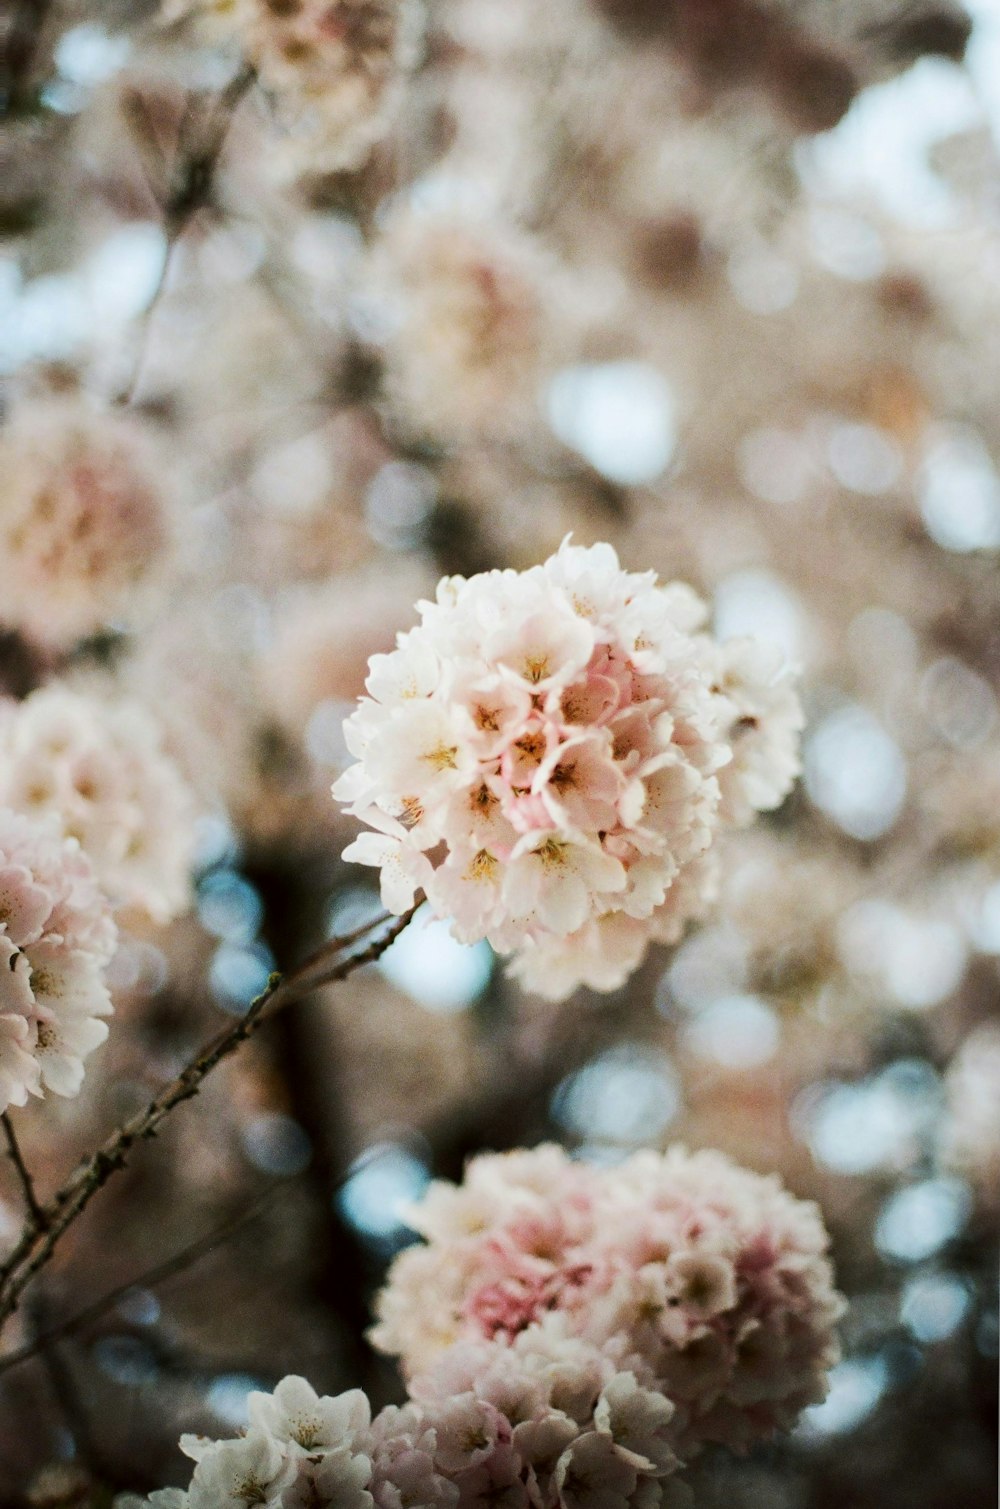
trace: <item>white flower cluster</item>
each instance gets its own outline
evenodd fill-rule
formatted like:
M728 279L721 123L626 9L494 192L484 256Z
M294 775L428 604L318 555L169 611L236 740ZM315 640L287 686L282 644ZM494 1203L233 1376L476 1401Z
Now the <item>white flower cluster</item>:
M5 564L2 620L44 644L63 648L123 613L134 613L139 590L148 583L167 552L170 531L164 497L147 437L137 420L94 412L71 399L46 399L18 408L0 437L0 474L4 477L0 505L0 544Z
M191 791L173 760L164 751L156 723L140 704L124 701L111 702L52 682L21 701L0 704L0 803L23 813L53 818L64 834L77 840L93 865L101 884L114 903L138 909L160 924L184 911L190 903L190 871L195 839L196 806Z
M816 1206L790 1197L776 1178L753 1174L715 1152L641 1152L611 1169L572 1161L561 1149L548 1145L531 1151L475 1157L461 1186L436 1182L409 1218L429 1241L398 1256L376 1305L379 1321L372 1338L382 1349L399 1354L407 1373L421 1373L456 1345L495 1340L527 1349L553 1320L674 1403L670 1442L683 1458L711 1440L739 1449L794 1423L802 1409L824 1397L827 1371L838 1358L834 1326L844 1307L833 1286L823 1223Z
M167 18L191 12L200 18L207 33L219 40L235 42L274 101L286 133L283 156L290 170L323 172L358 167L393 122L405 73L416 60L423 21L421 0L165 0Z
M256 1505L290 1509L485 1509L498 1504L508 1509L678 1509L690 1501L686 1492L671 1476L679 1464L665 1436L673 1411L669 1402L580 1342L566 1341L554 1333L540 1337L531 1349L470 1348L450 1358L448 1368L419 1381L419 1396L402 1407L388 1406L372 1420L366 1395L358 1391L320 1398L303 1378L287 1376L270 1395L249 1395L250 1428L241 1438L219 1441L183 1436L182 1449L197 1462L188 1490L164 1489L145 1499L119 1498L115 1509L245 1509Z
M466 943L486 937L499 952L516 951L514 972L527 987L557 1000L582 983L606 991L622 984L652 941L672 942L714 894L717 836L782 801L797 770L801 707L784 667L751 640L716 641L702 631L705 607L684 584L658 585L655 573L627 573L607 544L582 549L566 542L542 567L444 579L433 603L420 602L421 624L399 637L393 654L372 657L365 697L344 728L355 761L334 786L334 795L371 828L346 849L344 857L380 868L383 904L402 913L422 888L436 914L452 918L455 935Z
M83 1077L83 1059L106 1038L108 1029L103 1019L112 1009L103 973L116 948L116 932L108 903L96 883L90 863L75 841L61 838L49 823L33 821L0 807L0 1111L25 1104L29 1094L41 1096L46 1089L65 1096L76 1095Z

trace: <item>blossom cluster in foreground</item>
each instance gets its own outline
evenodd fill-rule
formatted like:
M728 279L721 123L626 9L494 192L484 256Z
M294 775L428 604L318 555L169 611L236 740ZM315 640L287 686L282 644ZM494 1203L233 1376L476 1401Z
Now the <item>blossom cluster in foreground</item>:
M453 1343L495 1340L522 1347L554 1321L670 1399L676 1407L669 1431L671 1443L684 1458L710 1440L738 1449L793 1423L802 1409L824 1397L826 1373L838 1356L834 1328L842 1309L826 1254L827 1238L817 1206L789 1196L778 1181L740 1168L716 1152L641 1152L609 1169L576 1162L554 1145L471 1160L462 1186L436 1182L409 1219L428 1241L399 1255L377 1303L376 1345L399 1355L408 1374L422 1373Z
M0 507L0 540L5 566L2 620L42 643L60 648L96 631L123 612L130 614L168 550L170 529L164 496L146 435L137 420L92 411L72 399L44 399L16 408L0 439L0 470L3 476L3 498Z
M83 1059L108 1036L104 1018L112 1009L103 973L116 948L116 932L108 903L96 883L90 863L75 841L63 839L50 823L33 821L0 807L0 1111L25 1104L30 1094L41 1096L46 1089L61 1095L75 1095L83 1078Z
M787 671L771 651L748 640L716 641L702 630L705 608L689 587L622 570L611 546L575 547L566 542L542 567L443 579L434 602L421 602L419 626L399 636L396 651L372 658L367 692L344 728L355 761L334 786L334 795L373 829L351 843L344 856L380 868L383 902L394 913L407 909L419 888L464 943L486 938L498 951L515 953L513 971L527 987L557 1000L582 983L604 991L620 987L652 941L673 942L714 895L717 837L781 802L797 772L801 708Z
M52 682L20 701L0 703L0 803L35 817L47 816L78 842L94 866L99 881L114 902L139 909L162 924L186 909L190 899L190 871L195 839L196 810L193 795L176 764L163 749L158 725L140 704L123 700L113 702Z
M188 1490L163 1489L146 1500L118 1499L117 1509L243 1509L250 1505L278 1506L282 1509L466 1509L530 1509L647 1509L688 1504L688 1494L676 1480L665 1481L679 1466L665 1435L673 1411L669 1403L583 1344L549 1339L549 1344L522 1354L491 1349L454 1359L453 1370L421 1380L421 1397L401 1407L388 1406L372 1419L366 1395L356 1390L334 1398L318 1396L304 1379L287 1376L270 1395L249 1395L250 1428L243 1437L220 1441L183 1436L181 1446L197 1463Z
M826 1370L837 1357L832 1327L841 1310L824 1253L826 1238L816 1209L787 1195L777 1182L741 1170L717 1153L642 1153L613 1170L573 1163L559 1148L475 1158L461 1187L436 1183L414 1216L430 1244L399 1256L382 1299L376 1342L402 1354L410 1400L372 1417L364 1393L320 1399L301 1377L284 1378L272 1395L250 1394L248 1432L233 1441L182 1437L182 1449L197 1462L189 1488L118 1501L118 1509L233 1509L256 1504L293 1509L617 1509L678 1509L691 1501L677 1469L708 1440L739 1449L794 1422L802 1408L823 1396Z

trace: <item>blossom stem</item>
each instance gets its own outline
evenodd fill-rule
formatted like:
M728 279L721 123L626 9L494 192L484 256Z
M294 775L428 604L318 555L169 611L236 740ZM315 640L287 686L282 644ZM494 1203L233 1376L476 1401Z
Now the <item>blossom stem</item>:
M275 1012L321 985L340 981L382 956L411 920L419 902L393 921L389 929L362 949L316 975L312 969L321 957L330 957L345 945L336 938L287 977L273 976L266 990L256 997L243 1017L214 1037L177 1076L161 1089L145 1108L127 1121L78 1167L50 1201L40 1207L26 1225L24 1233L0 1271L0 1326L13 1314L27 1285L47 1264L64 1234L115 1172L124 1167L135 1143L155 1136L161 1124L176 1106L196 1095L212 1070L248 1039Z

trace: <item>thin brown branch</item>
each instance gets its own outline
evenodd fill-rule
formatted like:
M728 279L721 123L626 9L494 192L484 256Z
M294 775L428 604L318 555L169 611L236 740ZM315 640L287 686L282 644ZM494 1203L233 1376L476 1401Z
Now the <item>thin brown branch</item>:
M384 912L378 913L366 922L346 933L329 938L297 964L291 977L304 989L313 989L318 982L311 979L312 969L329 967L332 957L359 941L380 926L391 920L391 914Z
M285 1194L304 1177L304 1169L266 1190L237 1216L218 1225L192 1241L160 1263L156 1264L109 1290L67 1318L53 1325L29 1342L0 1356L0 1375L38 1356L46 1346L75 1334L101 1318L122 1299L132 1291L154 1289L194 1266L228 1240L253 1223L273 1200ZM335 1193L371 1157L367 1158L363 1155L340 1172L331 1185L330 1194Z
M4 1111L0 1116L7 1144L8 1155L16 1171L29 1217L38 1229L42 1229L44 1222L44 1213L35 1193L34 1182L25 1162L9 1112Z
M136 1143L153 1137L174 1107L195 1096L212 1070L259 1030L260 1026L276 1011L314 990L318 984L343 980L363 966L379 959L414 916L416 905L394 921L392 926L360 952L351 955L317 977L310 972L317 956L283 980L275 975L266 990L251 1003L245 1015L210 1041L185 1068L156 1095L145 1108L127 1121L81 1164L28 1227L0 1273L0 1326L16 1309L24 1289L48 1263L65 1232L79 1217L97 1193L126 1162ZM341 946L336 938L320 952L331 955Z
M99 1319L129 1293L138 1289L153 1289L194 1265L231 1237L252 1223L271 1200L285 1191L301 1175L296 1175L264 1193L236 1217L215 1227L176 1252L169 1258L111 1289L67 1318L53 1325L22 1346L0 1356L0 1374L39 1355L43 1348L58 1340L68 1337Z
M322 975L312 973L379 926L390 920L390 914L383 912L349 932L332 937L299 963L286 983L294 981L298 992L303 995L328 982ZM17 1270L38 1239L47 1218L44 1207L40 1210L41 1220L35 1215L25 1225L19 1238L0 1266L0 1297L11 1275ZM67 1186L63 1186L61 1195L67 1199Z

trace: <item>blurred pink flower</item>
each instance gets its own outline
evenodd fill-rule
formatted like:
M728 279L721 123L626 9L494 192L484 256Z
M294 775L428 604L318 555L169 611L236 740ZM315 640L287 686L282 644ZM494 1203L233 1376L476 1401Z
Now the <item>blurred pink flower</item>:
M126 699L110 700L53 682L30 694L24 701L0 703L0 802L34 817L48 816L84 849L112 902L138 909L160 924L183 912L190 903L190 873L195 841L196 801L178 767L163 749L160 730L153 716L137 703Z
M123 615L132 620L141 609L143 595L164 565L172 532L162 478L149 436L140 420L95 411L78 400L46 398L18 406L0 438L0 467L4 480L0 519L0 544L6 565L2 615L5 622L46 645L63 648Z

